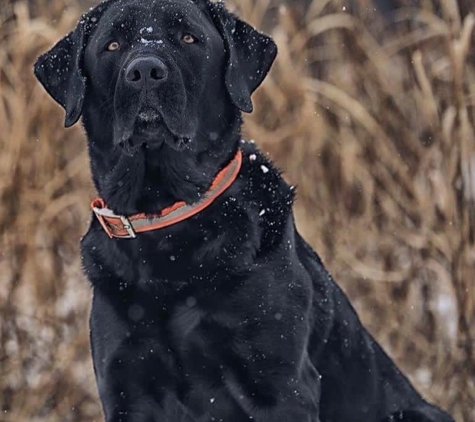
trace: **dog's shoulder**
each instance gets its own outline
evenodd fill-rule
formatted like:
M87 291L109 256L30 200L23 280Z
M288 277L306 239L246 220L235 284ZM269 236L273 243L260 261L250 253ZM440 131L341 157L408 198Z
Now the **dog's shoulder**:
M292 224L292 210L295 188L287 183L282 176L282 172L275 165L267 155L260 151L253 141L242 141L240 146L243 154L243 162L240 177L242 181L239 185L241 202L247 208L253 212L253 217L261 230L261 249L272 248L279 244L286 232L285 227Z

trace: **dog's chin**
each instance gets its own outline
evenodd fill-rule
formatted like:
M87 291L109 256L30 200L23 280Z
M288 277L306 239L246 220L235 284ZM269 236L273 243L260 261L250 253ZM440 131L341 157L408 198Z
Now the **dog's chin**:
M165 145L177 151L182 151L191 143L191 137L173 133L167 126L159 114L152 111L138 113L137 117L131 129L124 131L126 135L121 137L119 145L123 147L125 153L129 154L133 154L142 147L149 150L159 150Z

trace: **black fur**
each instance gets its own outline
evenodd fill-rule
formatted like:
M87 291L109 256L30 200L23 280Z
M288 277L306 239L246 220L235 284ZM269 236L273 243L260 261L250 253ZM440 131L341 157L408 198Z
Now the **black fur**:
M253 144L240 140L241 111L252 111L251 95L267 74L276 54L275 43L226 11L223 5L199 0L108 0L83 16L76 29L41 57L35 66L35 74L55 100L65 108L67 127L82 117L87 134L93 178L99 194L116 213L128 215L140 212L155 213L177 201L196 202L209 187L216 173L242 148L243 164L238 178L220 198L199 214L170 227L140 234L136 239L109 239L95 218L81 244L85 271L93 287L94 296L90 322L93 359L99 392L107 422L209 422L213 421L300 422L451 422L451 417L423 400L361 324L350 303L328 273L317 255L296 231L292 214L293 192L275 168ZM137 90L127 82L126 71L137 58L157 58L166 67L160 79L142 72L144 88ZM184 43L183 34L192 34L196 43ZM121 46L110 52L106 47L114 40Z

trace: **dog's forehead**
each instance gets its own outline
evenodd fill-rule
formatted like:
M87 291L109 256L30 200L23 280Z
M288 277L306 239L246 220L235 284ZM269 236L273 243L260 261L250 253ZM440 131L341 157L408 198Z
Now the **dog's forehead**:
M109 6L100 19L98 24L99 30L108 28L109 27L133 29L135 26L142 25L147 22L151 23L154 22L160 23L161 18L172 18L179 21L181 19L186 18L203 21L207 20L204 11L205 0L117 0Z

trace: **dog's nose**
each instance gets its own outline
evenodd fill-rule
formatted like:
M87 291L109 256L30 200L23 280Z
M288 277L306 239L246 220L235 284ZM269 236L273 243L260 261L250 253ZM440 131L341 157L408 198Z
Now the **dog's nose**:
M161 82L167 78L168 70L164 62L156 57L140 57L131 61L127 67L125 73L125 78L128 85L140 90L145 87L150 88L156 87Z

